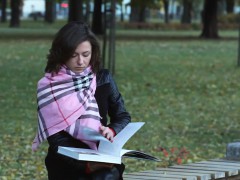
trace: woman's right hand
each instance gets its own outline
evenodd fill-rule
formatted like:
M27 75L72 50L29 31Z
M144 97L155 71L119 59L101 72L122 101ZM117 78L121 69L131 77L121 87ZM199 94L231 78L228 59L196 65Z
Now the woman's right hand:
M114 134L113 130L112 130L108 127L104 126L100 126L100 131L102 135L110 141L113 142Z
M109 168L109 169L113 167L114 164L108 163L93 162L88 162L87 167L88 165L88 170L90 173L103 168Z

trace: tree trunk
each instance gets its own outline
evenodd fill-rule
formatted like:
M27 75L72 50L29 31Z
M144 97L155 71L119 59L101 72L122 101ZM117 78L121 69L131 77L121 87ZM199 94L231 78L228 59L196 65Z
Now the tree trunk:
M131 8L130 7L131 10L129 20L130 24L132 22L138 22L138 13L139 15L138 11L139 13L139 9L140 8L136 7L135 2L134 0L130 0L130 3L129 4Z
M202 13L202 19L203 27L202 32L200 36L200 37L205 38L214 39L219 38L218 31L218 27L217 22L218 24L217 17L217 6L218 0L205 0L204 3L204 9Z
M169 22L169 8L168 10L169 6L169 0L163 0L164 8L164 20L167 25Z
M20 27L20 0L11 0L10 2L11 10L11 14L10 27Z
M124 20L123 6L123 5L122 1L120 4L120 8L121 12L120 21L123 22Z
M56 1L54 0L45 0L45 22L52 23L55 21L56 17Z
M102 15L101 8L102 4L102 0L94 0L94 10L93 15L92 26L92 30L95 34L102 35L103 33L103 28Z
M226 0L226 9L227 13L233 13L234 11L234 0Z
M217 9L217 15L220 16L224 16L226 9L226 1L224 0L218 0Z
M183 0L183 13L181 21L182 24L189 24L191 23L191 19L192 5L192 0Z
M1 18L1 22L6 22L7 21L6 12L7 0L1 0L1 5L2 3L1 9L2 13Z
M130 17L129 21L132 22L138 22L139 20L139 7L135 7L131 6L131 10Z
M108 56L109 54L108 59L108 68L113 75L115 74L115 31L116 17L115 19L116 11L116 0L111 0L111 13L110 24L109 35L109 39Z
M146 10L145 12L146 8L147 7L140 7L139 18L139 22L145 22L146 20L146 12L145 14Z
M86 1L86 14L84 16L85 22L89 23L90 19L90 1Z
M69 0L69 11L68 22L74 21L78 21L83 20L83 0Z

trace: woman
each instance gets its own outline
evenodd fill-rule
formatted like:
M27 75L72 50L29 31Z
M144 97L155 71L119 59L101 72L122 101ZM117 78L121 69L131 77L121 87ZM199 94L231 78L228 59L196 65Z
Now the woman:
M47 139L49 146L48 153L45 160L49 180L68 180L91 179L122 179L122 175L124 170L124 164L118 165L104 163L78 161L74 159L61 155L57 153L58 146L64 146L97 149L97 142L95 142L82 130L94 130L99 132L109 140L113 142L113 137L123 129L131 120L129 113L125 109L123 100L113 79L108 70L100 69L100 49L99 44L95 36L84 22L71 22L62 27L56 35L47 57L48 61L45 70L45 75L38 83L38 89L37 93L38 103L38 132L33 143L33 150L36 150L40 143ZM108 115L111 119L108 123Z

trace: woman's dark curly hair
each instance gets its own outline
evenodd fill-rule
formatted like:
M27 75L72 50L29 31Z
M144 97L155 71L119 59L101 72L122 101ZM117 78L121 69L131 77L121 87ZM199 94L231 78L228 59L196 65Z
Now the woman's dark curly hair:
M47 64L45 70L45 72L52 73L58 73L60 69L60 67L66 63L72 56L75 51L75 50L79 44L85 41L89 41L92 47L92 54L90 62L90 64L94 73L95 73L99 70L100 64L100 46L98 41L96 37L87 24L83 22L79 21L75 22L71 22L62 27L58 32L55 37L52 43L52 45L47 56Z

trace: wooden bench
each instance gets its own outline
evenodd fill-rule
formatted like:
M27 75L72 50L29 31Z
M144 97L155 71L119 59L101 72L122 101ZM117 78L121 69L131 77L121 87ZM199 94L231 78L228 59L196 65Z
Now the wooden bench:
M200 162L181 165L176 165L166 168L157 168L156 170L142 171L143 172L130 173L124 174L124 180L215 180L213 179L222 180L240 180L240 161L235 161L223 159L212 159L214 160L202 161Z

